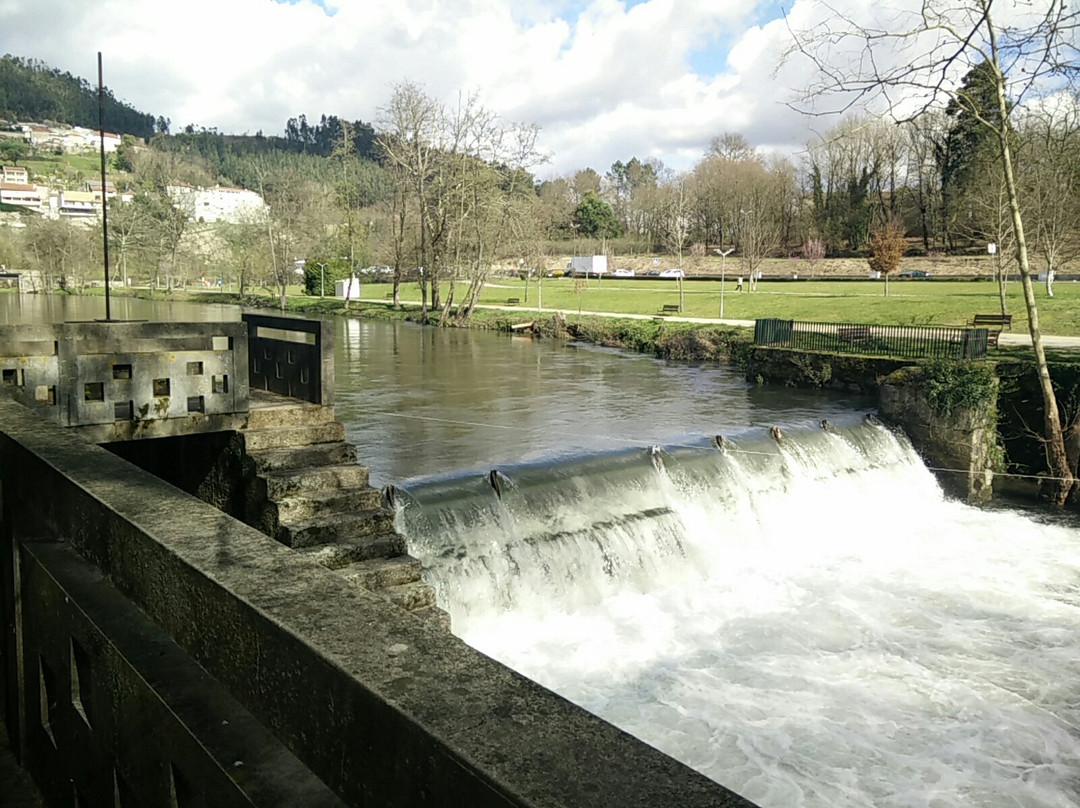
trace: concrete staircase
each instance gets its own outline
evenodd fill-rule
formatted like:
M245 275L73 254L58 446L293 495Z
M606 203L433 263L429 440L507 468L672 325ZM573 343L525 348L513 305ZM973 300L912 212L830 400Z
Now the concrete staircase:
M260 393L253 401L247 425L240 433L245 445L245 521L298 552L308 555L347 579L420 616L434 619L449 627L449 615L435 605L434 590L421 580L421 562L407 554L404 538L394 530L394 513L383 506L381 492L369 485L368 468L357 464L355 447L345 441L344 425L334 419L333 408Z

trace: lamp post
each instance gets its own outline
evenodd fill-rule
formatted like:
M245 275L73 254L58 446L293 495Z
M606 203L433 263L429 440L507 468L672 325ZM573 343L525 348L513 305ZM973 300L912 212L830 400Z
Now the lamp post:
M721 255L722 259L722 271L721 292L719 314L721 320L724 316L724 302L726 275L726 257L736 249L734 247L724 251L714 249L714 252Z
M326 264L322 262L315 262L316 265L320 267L320 297L325 297L325 268Z

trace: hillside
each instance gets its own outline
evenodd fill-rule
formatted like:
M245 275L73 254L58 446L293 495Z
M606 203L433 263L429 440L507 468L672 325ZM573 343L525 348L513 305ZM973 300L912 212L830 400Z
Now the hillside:
M83 79L50 67L41 61L8 55L0 56L0 116L10 120L29 121L47 121L90 128L98 128L98 89ZM105 97L105 119L109 131L146 138L152 136L164 120L142 112L116 98L106 86Z

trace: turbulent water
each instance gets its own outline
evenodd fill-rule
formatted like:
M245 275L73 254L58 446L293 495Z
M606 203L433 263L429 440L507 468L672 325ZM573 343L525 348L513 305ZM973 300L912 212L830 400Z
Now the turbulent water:
M766 808L803 806L1080 806L1080 531L1006 511L982 511L946 499L905 439L855 417L829 431L807 424L788 427L778 446L761 428L734 436L721 451L705 436L695 445L648 448L403 484L398 494L399 521L464 640Z

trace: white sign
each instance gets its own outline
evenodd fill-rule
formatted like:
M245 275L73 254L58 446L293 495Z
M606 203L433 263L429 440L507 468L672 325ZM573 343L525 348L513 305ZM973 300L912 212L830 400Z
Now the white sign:
M996 254L997 248L996 243L989 243L987 247L988 253L992 255Z

